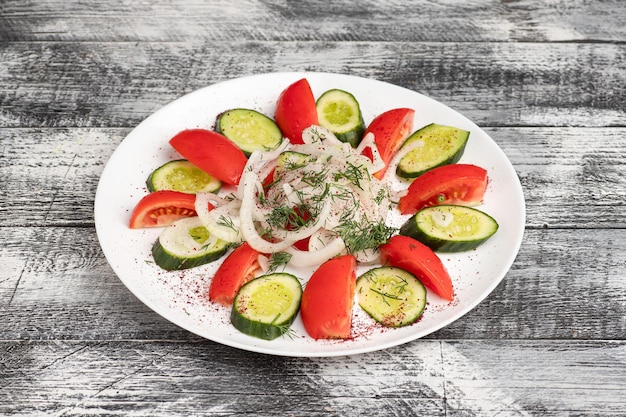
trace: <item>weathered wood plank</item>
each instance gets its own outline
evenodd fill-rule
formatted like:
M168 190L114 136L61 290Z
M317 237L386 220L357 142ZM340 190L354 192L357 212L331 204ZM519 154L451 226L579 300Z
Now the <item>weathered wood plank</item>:
M336 0L331 3L320 1L281 2L241 1L234 3L228 0L206 2L177 0L143 2L115 1L66 2L57 0L39 1L10 0L3 1L0 11L0 41L38 41L45 40L82 41L153 41L226 40L237 39L259 41L441 41L452 42L485 41L529 41L534 42L559 41L623 41L626 37L626 31L620 18L626 14L624 3L618 0L591 2L494 1L432 2L422 0L412 2L410 7L395 1L362 1Z
M625 2L619 0L581 1L400 1L328 2L155 0L148 2L116 1L5 0L0 3L0 369L0 415L175 415L336 416L626 415L626 219L622 213L626 196L626 97ZM158 108L188 92L219 81L256 73L293 70L347 73L391 82L439 99L486 128L510 158L521 179L527 204L527 227L522 248L510 272L492 294L466 316L426 338L380 352L341 358L294 358L260 355L208 342L168 322L139 302L113 273L100 251L93 225L93 201L98 179L109 156L130 129Z
M432 415L561 415L569 412L586 415L621 413L626 405L626 346L624 342L516 341L419 341L381 352L341 358L289 358L264 356L207 343L137 342L84 343L80 342L0 343L3 358L9 358L0 371L0 411L18 415L30 415L41 412L63 415L194 415L201 409L203 415L245 415L276 416L280 415L403 416ZM589 390L589 381L593 381L599 389Z
M449 339L615 339L624 340L626 333L626 282L623 278L626 267L626 229L569 230L565 229L528 229L519 254L511 270L494 292L475 309L459 320L429 337ZM93 340L164 339L195 340L199 339L169 323L140 303L117 278L101 254L94 228L14 228L2 227L0 231L0 241L6 242L0 249L0 258L11 260L6 285L0 286L0 315L4 320L0 330L0 340Z
M623 206L626 200L626 131L622 129L585 129L567 128L555 129L547 128L509 129L489 128L486 130L508 156L520 178L526 202L528 227L564 227L568 228L611 227L622 228L626 227L626 219L623 215Z
M626 227L622 204L626 199L626 135L625 128L487 128L486 130L508 156L520 177L527 204L527 227L618 228ZM12 129L0 129L0 153L12 157L0 159L0 175L2 182L0 189L0 226L67 225L93 225L93 202L100 174L109 157L130 129L63 128L55 129Z
M48 129L44 130L30 129L0 129L0 152L3 156L0 160L0 176L2 183L0 190L0 209L3 214L0 220L0 225L6 226L46 224L83 225L93 224L94 199L99 179L103 168L111 154L130 129Z
M447 104L483 126L626 126L625 50L621 45L605 44L465 43L351 42L247 42L233 41L194 43L68 43L56 42L3 44L0 48L0 127L132 127L159 108L186 93L220 81L250 74L292 70L346 73L390 82L423 93Z

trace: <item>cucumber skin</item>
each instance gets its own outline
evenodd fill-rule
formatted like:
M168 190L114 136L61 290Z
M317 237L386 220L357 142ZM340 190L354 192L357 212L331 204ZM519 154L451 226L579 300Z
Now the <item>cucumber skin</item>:
M184 159L179 159L177 160L170 161L162 165L153 171L149 176L146 181L146 186L149 192L153 192L158 191L164 189L171 189L176 191L180 191L172 187L173 188L161 188L155 187L153 181L154 177L158 172L160 170L164 168L169 164L173 164L183 162L190 162ZM221 187L221 181L217 180L215 181L219 181L215 188L207 191L210 192L217 193ZM180 192L185 192L190 194L194 194L196 193L185 191Z
M232 306L230 318L232 325L244 334L266 340L273 340L287 333L295 320L299 312L302 295L302 289L300 285L299 297L297 302L298 306L295 310L292 316L277 324L259 322L243 316L237 309L239 292L236 296ZM258 277L248 282L239 291L240 293L246 285L254 285L255 280L267 278L273 274ZM283 275L289 275L299 283L298 279L294 275L283 273L277 273Z
M223 130L222 124L224 117L229 115L229 113L238 112L249 112L270 125L275 127L277 135L280 132L280 140L278 140L274 147L268 147L268 149L274 149L279 146L283 138L283 134L276 122L266 115L258 111L252 109L240 108L234 108L223 112L217 116L215 124L215 131L225 136L230 140L234 142L244 153L249 158L254 150L249 149L245 149L233 138L228 136Z
M412 172L402 169L401 164L398 165L396 169L396 173L399 177L409 179L417 178L419 176L430 170L431 170L440 166L452 164L459 162L464 153L465 148L469 138L469 131L464 142L455 153L445 160L437 164L435 164L423 170L419 171ZM409 142L414 135L419 135L419 133L425 129L432 129L436 124L432 123L418 130L408 137L404 143L405 144L409 143Z
M322 126L332 131L336 138L342 142L350 144L353 148L357 148L362 139L366 128L363 116L358 102L351 93L337 89L331 89L321 95L316 102L316 107L318 107L318 112L320 112L319 106L324 98L324 95L335 92L339 92L350 97L355 104L358 110L359 120L358 126L347 132L337 132L332 129L332 126Z
M350 144L352 148L357 148L361 141L365 130L364 124L362 129L357 129L344 133L334 133L338 140L342 142Z
M226 253L229 248L229 245L224 245L223 249L222 249L192 258L183 258L177 257L167 252L157 239L152 247L152 251L153 258L156 264L163 269L168 271L183 270L192 268L212 262L222 257Z
M273 340L281 336L287 332L293 320L281 327L260 322L252 321L244 317L234 308L231 311L230 320L234 327L243 333L265 340Z
M419 228L417 221L418 212L409 219L400 227L399 234L413 238L429 247L434 251L440 252L451 253L467 251L472 250L483 244L486 241L497 231L497 222L496 225L496 230L490 235L486 237L478 239L462 241L444 240L429 235Z

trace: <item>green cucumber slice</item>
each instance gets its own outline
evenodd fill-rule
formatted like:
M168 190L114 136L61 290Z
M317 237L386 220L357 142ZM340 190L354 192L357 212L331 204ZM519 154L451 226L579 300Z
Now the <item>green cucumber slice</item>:
M402 269L388 266L384 266L369 270L357 279L356 290L359 306L375 320L386 327L400 327L408 325L416 321L422 314L426 304L426 290L423 284L412 274Z
M216 130L232 141L248 156L256 150L265 151L273 150L279 146L283 139L283 135L279 127L272 119L261 113L254 110L237 108L225 112L219 115L216 122Z
M179 270L188 269L214 261L220 258L229 249L229 243L211 236L198 217L191 217L178 220L165 228L152 247L152 254L156 264L165 270Z
M348 143L356 149L365 131L365 125L360 108L359 104L353 95L343 90L337 89L331 89L322 94L317 100L316 105L318 116L318 120L321 126L330 130L340 141Z
M276 166L274 170L273 179L276 180L280 178L282 173L297 169L302 168L306 166L315 160L314 158L307 154L294 151L283 151L278 155L276 162Z
M222 182L199 168L187 160L182 159L167 162L152 172L149 176L146 182L147 187L150 192L162 190L171 190L191 194L206 192L216 193L221 188Z
M231 323L241 332L251 336L267 340L272 340L288 332L299 310L302 293L302 287L300 281L293 275L286 273L273 273L255 278L241 287L234 300L231 315Z
M400 234L412 237L428 246L435 251L444 252L457 252L469 250L476 248L496 233L499 226L495 219L487 214L475 208L455 205L439 205L422 209L403 224L400 229Z
M313 157L307 154L294 151L283 151L278 155L276 162L276 170L292 170L302 168L306 166L310 163L314 161Z
M459 128L432 123L418 130L406 139L402 147L406 146L417 141L422 141L424 145L407 153L400 161L396 170L397 175L404 178L415 178L431 169L439 166L458 162L462 156L470 134L470 132Z

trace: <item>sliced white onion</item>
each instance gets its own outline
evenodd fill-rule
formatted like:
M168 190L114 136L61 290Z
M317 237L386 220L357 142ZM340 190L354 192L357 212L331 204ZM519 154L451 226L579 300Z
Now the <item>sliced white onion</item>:
M269 242L261 237L255 227L253 216L254 206L256 206L255 199L256 191L262 186L254 173L248 171L243 174L241 181L243 186L242 191L242 197L240 213L240 220L241 230L243 237L252 248L262 253L271 253L284 251L288 247L292 245L295 241Z
M317 231L311 235L308 244L308 251L314 252L324 248L334 239L338 236L327 229L323 228Z
M265 273L269 270L270 262L268 257L260 253L257 259L258 262L262 272Z
M396 174L396 170L402 158L414 150L420 148L424 146L424 142L421 140L416 140L405 145L398 151L390 161L388 165L387 170L384 175L382 181L385 182L389 182Z
M239 213L239 200L235 200L230 204L226 204L209 211L206 220L205 226L210 233L215 235L225 241L234 243L243 241L243 236L241 232Z
M380 252L376 249L367 249L362 251L359 251L354 254L358 262L364 264L370 264L380 260Z
M220 196L214 193L206 192L202 193L196 193L196 204L200 204L207 207L210 202L214 207L222 206L220 205L228 204L231 200Z
M302 139L305 144L309 144L321 142L325 144L342 144L342 142L328 129L324 127L320 126L313 125L304 129L302 133Z
M203 224L208 223L209 213L209 205L211 201L211 197L210 193L197 193L196 197L194 205L195 205L195 210Z
M375 137L373 133L369 132L364 136L359 145L356 149L356 154L362 154L366 148L370 148L372 153L372 164L370 173L373 174L385 168L385 163L381 156L377 146L375 142Z
M239 242L243 239L239 229L239 221L237 213L239 205L239 200L228 201L221 199L223 204L216 207L211 210L209 208L213 194L209 193L200 193L196 195L195 205L195 209L199 219L211 235L228 242ZM225 223L230 223L229 227Z
M336 237L323 248L316 251L301 251L293 247L290 247L285 251L291 254L290 265L297 267L310 267L319 265L339 254L345 249L345 243L340 237Z
M199 217L186 217L177 220L168 226L160 236L159 240L164 247L173 248L182 254L187 254L192 255L204 246L209 247L214 246L219 238L209 233L208 239L201 243L195 240L190 234L185 232L192 228L202 224ZM177 231L177 229L182 229L182 231Z

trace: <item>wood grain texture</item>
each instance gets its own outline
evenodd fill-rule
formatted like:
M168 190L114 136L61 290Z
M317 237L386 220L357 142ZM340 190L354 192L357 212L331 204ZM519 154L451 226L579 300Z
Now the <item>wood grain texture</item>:
M215 41L199 43L104 43L47 42L37 43L11 42L0 47L0 62L4 62L0 77L0 127L133 127L160 107L191 91L221 81L251 74L281 71L310 71L344 73L390 82L427 95L448 105L482 126L578 126L583 127L626 126L626 89L623 81L626 77L626 49L620 45L604 44L599 48L594 44L484 43L336 42L270 42Z
M419 341L380 352L340 358L272 358L208 343L130 342L50 342L34 343L0 342L1 356L15 359L2 365L0 392L0 411L14 415L30 415L45 412L64 416L85 415L244 415L267 416L300 415L383 416L540 415L600 415L595 411L601 408L608 414L619 415L625 406L626 390L626 345L622 342L501 341L496 343L476 341ZM597 389L588 390L589 378L596 382ZM550 409L544 408L545 398L550 398ZM571 369L566 375L561 374L562 369ZM18 411L13 404L24 405Z
M330 3L317 0L297 1L237 1L221 0L208 2L183 0L142 2L46 0L42 1L4 0L0 9L0 40L23 41L142 41L237 40L266 41L351 41L472 42L476 41L571 42L617 42L626 39L626 30L621 19L626 13L624 3L618 0L607 0L591 2L573 1L542 2L537 0L529 1L412 1L408 7L404 2L367 0L363 1L337 0Z
M0 415L33 416L184 416L207 415L301 416L626 416L626 157L626 2L620 0L376 1L202 0L117 1L4 0L0 2L0 327ZM116 276L101 252L94 227L93 206L98 179L110 155L133 127L162 106L195 89L240 76L277 71L318 71L350 74L390 82L427 95L454 108L484 128L509 157L522 183L528 211L524 241L513 266L499 286L481 303L462 318L423 339L378 352L338 358L295 358L268 356L227 347L203 339L168 322L137 300Z

